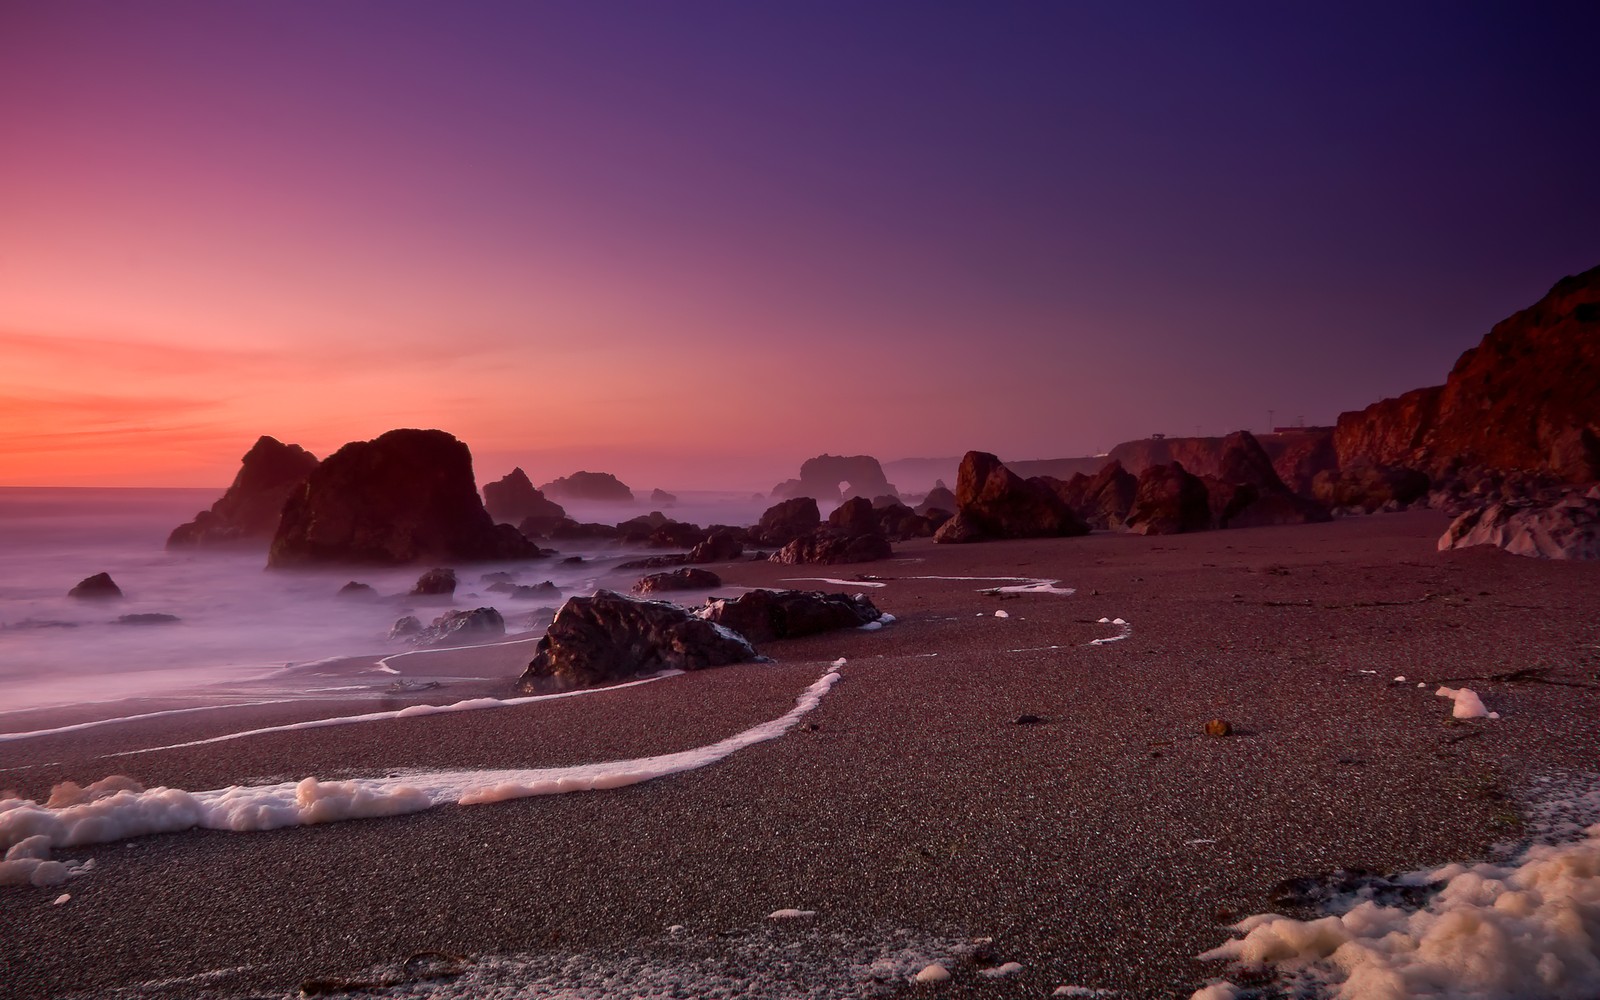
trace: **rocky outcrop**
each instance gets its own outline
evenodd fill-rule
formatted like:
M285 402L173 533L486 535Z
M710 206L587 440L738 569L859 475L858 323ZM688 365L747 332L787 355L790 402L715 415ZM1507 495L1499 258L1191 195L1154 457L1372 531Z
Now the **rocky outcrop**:
M1428 495L1430 487L1429 476L1413 469L1394 467L1380 467L1362 464L1335 472L1320 473L1313 482L1313 494L1316 499L1335 508L1357 508L1368 513L1412 504Z
M544 494L557 500L615 502L631 502L635 499L631 490L611 474L580 471L545 484L540 488Z
M1563 560L1600 560L1600 486L1582 494L1573 494L1547 505L1526 501L1510 501L1494 503L1461 514L1449 527L1437 543L1440 551L1483 545L1494 545L1516 555Z
M743 532L733 528L715 528L710 530L705 538L691 549L688 558L689 563L703 563L724 562L739 558L743 553Z
M69 590L68 596L73 598L95 600L116 599L124 597L123 592L108 573L101 572L81 581Z
M484 607L470 610L454 610L436 618L431 625L408 632L405 636L417 648L430 648L481 643L505 636L504 619L496 609Z
M483 485L484 505L491 517L500 522L516 524L532 519L535 528L552 525L566 517L566 512L561 505L546 498L542 491L536 488L521 468L517 467L500 480Z
M873 504L873 515L876 521L876 530L890 540L905 540L921 537L931 537L942 519L919 514L910 507L898 501L892 500L883 504Z
M958 504L955 494L951 491L941 482L934 487L914 509L919 514L926 515L932 511L939 509L951 515L957 510Z
M1113 460L1103 466L1092 476L1077 474L1063 484L1058 480L1052 484L1057 493L1086 524L1099 529L1119 529L1123 527L1132 508L1138 487L1138 478L1124 469L1120 462Z
M167 548L222 545L267 541L272 538L289 494L305 480L318 463L315 456L296 445L284 444L269 436L261 436L242 458L240 469L231 485L209 510L198 513L194 520L174 529L166 541Z
M640 579L632 588L635 593L646 595L662 591L685 590L702 590L720 587L722 582L718 575L709 571L693 568L684 568L675 571L648 575Z
M767 509L762 515L758 524L750 532L750 543L757 545L782 546L799 537L814 531L823 523L815 497L801 496L781 502Z
M652 490L649 496L649 502L655 505L670 506L676 504L678 500L677 496L661 489L657 488Z
M942 526L934 536L936 541L948 543L994 539L1072 536L1086 534L1090 529L1061 499L1046 481L1038 479L1023 480L1008 469L993 454L971 451L964 456L958 475L956 517Z
M1442 387L1418 390L1340 417L1335 442L1342 468L1361 463L1414 468L1438 477L1460 466L1548 473L1571 483L1600 479L1600 330L1600 267L1561 280L1538 303L1498 323L1477 346L1461 354Z
M886 536L876 532L852 535L829 529L822 529L812 534L792 540L770 556L770 561L781 564L802 565L807 564L828 565L882 560L892 557L892 548Z
M449 596L453 594L458 584L457 576L454 570L449 568L434 568L421 574L410 593L414 596Z
M882 613L866 596L791 590L753 590L734 599L711 600L698 614L705 619L731 629L753 642L758 643L862 626L882 618Z
M677 606L662 602L642 600L603 590L590 597L575 597L565 601L536 647L535 655L516 685L523 692L534 692L551 687L564 688L591 686L669 670L693 670L755 660L756 652L744 636Z
M1185 469L1181 463L1174 462L1149 468L1140 476L1133 507L1127 520L1127 527L1130 532L1141 534L1172 534L1205 530L1212 525L1211 500L1204 483Z
M1238 431L1224 438L1217 477L1206 482L1216 527L1255 527L1324 522L1332 518L1325 505L1293 493L1279 477L1274 464L1259 441L1247 431Z
M396 565L422 561L485 561L535 557L539 549L510 525L496 525L480 501L473 476L471 455L466 445L442 430L392 430L371 441L348 443L317 466L289 496L269 552L268 565L276 568L332 563Z
M1274 468L1282 482L1293 492L1302 496L1311 496L1314 478L1321 472L1338 469L1338 458L1334 443L1334 427L1307 427L1262 436L1260 440L1272 460Z
M831 501L850 496L873 497L881 495L897 495L893 486L888 483L878 460L870 456L836 456L825 454L805 461L802 465L799 480L789 480L779 484L771 491L774 497L810 497L814 499ZM841 484L847 484L842 492Z

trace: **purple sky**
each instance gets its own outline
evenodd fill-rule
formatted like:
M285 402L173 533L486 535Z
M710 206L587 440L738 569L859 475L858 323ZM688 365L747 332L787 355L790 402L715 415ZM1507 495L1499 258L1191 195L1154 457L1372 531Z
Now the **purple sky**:
M956 455L974 446L1016 458L1079 455L1150 433L1219 433L1335 414L1443 377L1457 355L1564 275L1600 264L1600 4L1264 4L214 3L65 3L12 0L0 15L0 345L0 483L223 484L257 433L299 442L319 453L397 425L440 426L469 441L484 478L521 463L537 481L598 467L641 485L769 487L811 454Z

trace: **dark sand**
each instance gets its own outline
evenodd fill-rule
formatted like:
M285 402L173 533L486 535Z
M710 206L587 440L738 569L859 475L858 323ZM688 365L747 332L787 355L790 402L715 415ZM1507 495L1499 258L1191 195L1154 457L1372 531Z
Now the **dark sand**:
M1516 804L1545 775L1594 770L1600 751L1600 565L1537 562L1489 550L1435 553L1443 515L1416 511L1305 527L1227 531L1169 538L1116 536L964 546L898 545L896 561L826 569L750 564L716 568L730 584L827 587L782 579L869 573L892 579L870 596L900 619L894 626L770 645L776 664L721 668L614 692L516 708L294 732L104 760L99 755L341 711L326 703L179 716L0 746L0 783L37 798L63 778L86 782L114 772L194 790L247 781L348 777L413 766L537 766L652 755L707 744L783 713L835 656L849 657L841 682L797 730L698 771L626 788L254 834L199 831L58 853L97 861L95 872L70 882L71 903L51 906L58 889L0 888L0 996L106 996L116 988L169 980L129 994L170 997L292 994L306 977L359 975L429 948L474 956L521 953L639 956L661 950L670 924L709 951L767 931L766 913L785 906L818 910L805 932L875 942L902 928L927 937L992 937L994 960L1022 962L1021 975L991 982L963 967L942 987L903 987L907 995L1044 997L1062 983L1117 990L1122 997L1182 997L1224 970L1191 957L1225 939L1224 923L1268 908L1267 890L1282 878L1350 865L1399 871L1482 856L1519 833ZM1077 594L998 597L977 592L990 582L912 580L913 575L1057 577ZM1454 722L1438 681L1471 685L1503 720ZM1102 615L1132 622L1130 639L1095 647ZM1213 715L1232 721L1233 738L1204 738L1200 728ZM1548 668L1541 682L1486 679L1526 667ZM240 970L207 981L169 982L218 969ZM1023 712L1046 717L1041 725L1014 725Z

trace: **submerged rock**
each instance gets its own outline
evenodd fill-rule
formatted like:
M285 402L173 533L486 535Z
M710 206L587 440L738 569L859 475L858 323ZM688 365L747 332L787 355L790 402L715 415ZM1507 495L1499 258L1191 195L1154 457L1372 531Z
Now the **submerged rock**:
M116 599L124 596L120 588L107 573L101 572L81 581L68 591L68 596L81 599Z
M712 600L696 614L708 620L727 627L755 643L802 636L840 629L858 627L879 620L883 613L864 595L852 596L811 591L762 589L751 591L737 598Z
M396 621L388 632L388 638L393 639L406 638L417 634L422 631L423 626L420 620L414 616L404 616Z
M418 579L411 592L412 596L452 596L458 584L457 576L452 568L434 568L423 573Z
M337 593L341 598L372 598L378 596L376 591L371 585L355 581L350 581L341 587Z
M566 688L589 686L653 674L668 669L691 670L755 660L756 652L745 637L670 603L637 599L601 589L592 597L573 597L560 607L518 684L519 691L532 692L551 686Z
M181 620L178 616L165 613L134 613L120 616L115 620L115 624L128 625L155 625L176 623Z

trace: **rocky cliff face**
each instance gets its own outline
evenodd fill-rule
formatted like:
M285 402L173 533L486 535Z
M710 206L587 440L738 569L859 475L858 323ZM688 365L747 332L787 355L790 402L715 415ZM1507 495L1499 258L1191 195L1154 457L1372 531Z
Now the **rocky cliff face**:
M259 544L271 538L277 528L282 509L290 492L304 481L319 462L316 457L297 445L285 444L269 436L262 436L242 458L240 470L225 493L209 510L200 512L194 520L173 530L166 543L168 548L232 544L255 541Z
M1462 466L1547 473L1574 483L1600 478L1600 271L1599 267L1560 280L1541 301L1497 324L1477 346L1461 355L1442 387L1417 390L1341 416L1334 440L1341 465L1402 465L1438 475Z
M269 553L268 566L283 567L324 563L402 564L425 560L445 562L537 557L537 547L509 525L496 525L478 498L468 446L444 431L405 429L387 432L374 440L347 444L323 461L288 497Z

